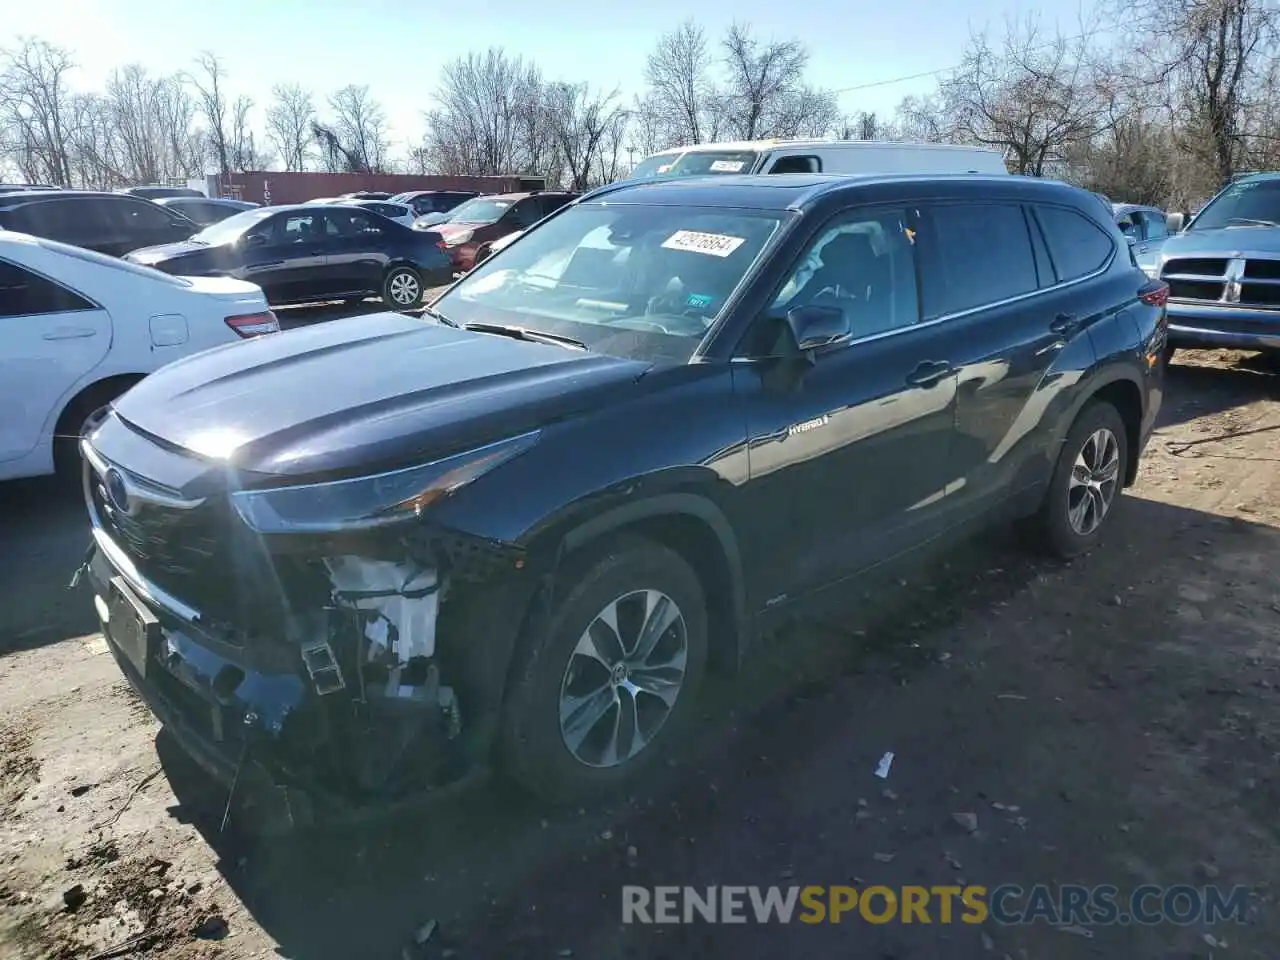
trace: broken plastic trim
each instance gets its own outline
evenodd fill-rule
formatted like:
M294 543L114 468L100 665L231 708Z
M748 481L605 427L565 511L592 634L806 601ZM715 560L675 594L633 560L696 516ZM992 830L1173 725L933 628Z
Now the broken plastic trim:
M328 533L382 526L420 515L427 507L530 448L539 440L541 430L535 430L427 464L361 478L233 493L231 499L241 518L254 530L262 534Z

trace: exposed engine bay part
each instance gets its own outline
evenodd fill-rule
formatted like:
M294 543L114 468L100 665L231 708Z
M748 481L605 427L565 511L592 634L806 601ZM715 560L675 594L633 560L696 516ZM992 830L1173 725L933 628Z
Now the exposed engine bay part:
M362 637L367 645L360 659L362 672L365 665L385 666L385 677L380 677L380 695L393 698L422 698L432 694L427 681L426 664L435 654L436 629L441 595L441 582L437 571L410 563L370 559L353 556L341 556L325 559L338 607L361 612Z

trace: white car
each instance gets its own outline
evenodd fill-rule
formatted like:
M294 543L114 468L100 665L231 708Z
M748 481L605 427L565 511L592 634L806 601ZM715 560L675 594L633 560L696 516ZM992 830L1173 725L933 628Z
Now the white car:
M77 439L87 419L146 375L169 362L209 348L280 330L259 286L231 278L177 277L56 241L0 230L0 480L49 474L57 468L76 471L79 461Z
M342 204L360 207L408 227L412 227L418 216L411 206L402 203L382 200L355 199L336 201Z

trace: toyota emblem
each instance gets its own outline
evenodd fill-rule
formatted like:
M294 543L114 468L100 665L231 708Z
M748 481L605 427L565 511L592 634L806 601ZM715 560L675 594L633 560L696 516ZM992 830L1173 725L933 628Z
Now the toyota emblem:
M129 492L124 478L119 470L112 468L106 472L104 479L105 493L110 504L121 512L128 513L129 507Z

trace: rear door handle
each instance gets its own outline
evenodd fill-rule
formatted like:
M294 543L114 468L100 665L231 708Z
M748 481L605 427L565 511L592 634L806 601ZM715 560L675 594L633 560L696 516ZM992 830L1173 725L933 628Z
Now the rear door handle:
M1075 332L1079 328L1081 321L1077 315L1065 313L1059 313L1049 325L1049 329L1052 333L1067 336Z
M923 361L907 376L906 381L908 385L922 387L932 386L951 374L954 370L948 361Z
M91 328L82 328L60 327L43 334L43 339L51 341L62 340L90 338L96 335L97 331Z

